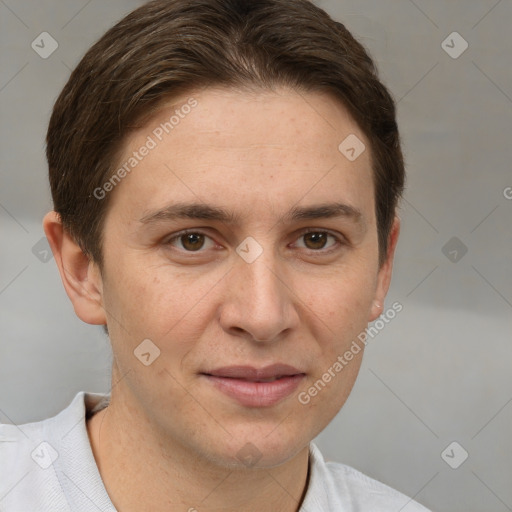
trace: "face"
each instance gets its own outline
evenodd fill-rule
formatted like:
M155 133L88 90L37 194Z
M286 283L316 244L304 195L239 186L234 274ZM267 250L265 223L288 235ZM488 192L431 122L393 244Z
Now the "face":
M137 163L109 193L111 202L104 227L104 265L100 289L115 358L113 398L118 397L173 445L177 445L199 457L230 467L249 450L264 468L280 464L297 454L329 423L347 399L361 364L362 349L340 367L336 365L368 324L380 313L374 302L383 302L389 281L390 263L380 267L369 144L344 107L327 95L287 91L252 93L210 89L178 98L126 141L118 167L136 157ZM356 135L368 148L352 162L337 147L350 135ZM171 127L161 128L175 114Z

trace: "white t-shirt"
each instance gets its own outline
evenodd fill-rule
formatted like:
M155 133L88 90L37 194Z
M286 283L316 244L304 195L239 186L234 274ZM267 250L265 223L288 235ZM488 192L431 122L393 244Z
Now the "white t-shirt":
M108 404L109 395L79 392L67 408L54 417L42 421L20 425L0 424L0 512L116 512L105 488L93 455L86 428L86 417ZM300 512L428 512L428 510L406 496L348 466L337 463L325 462L318 448L311 442L310 447L311 462L309 486Z

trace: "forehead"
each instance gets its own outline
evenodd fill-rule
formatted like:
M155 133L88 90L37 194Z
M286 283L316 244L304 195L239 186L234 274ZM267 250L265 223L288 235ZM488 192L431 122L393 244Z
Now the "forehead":
M249 209L255 200L265 200L273 210L288 201L298 202L307 196L313 201L345 199L349 201L362 203L370 192L370 204L373 196L371 157L366 137L343 105L329 95L321 93L301 93L285 89L274 91L244 91L212 88L181 95L162 107L148 123L127 137L116 168L130 169L113 192L111 207L124 205L140 212L176 200L214 201L218 204L245 201ZM355 160L346 150L352 148L359 153ZM342 190L345 198L334 197Z
M157 139L160 126L164 129L163 138L170 142L171 138L179 138L184 131L189 138L192 130L201 140L196 141L207 143L209 138L217 138L216 145L234 150L264 144L277 147L280 143L314 150L327 149L337 149L337 144L332 148L333 141L350 134L356 134L363 140L365 136L342 103L326 93L306 93L284 88L275 91L259 90L241 90L218 88L210 88L176 98L169 104L163 105L159 112L145 127L139 135L146 133L155 126ZM168 134L165 128L169 120L174 125ZM186 107L193 102L195 106L190 109Z

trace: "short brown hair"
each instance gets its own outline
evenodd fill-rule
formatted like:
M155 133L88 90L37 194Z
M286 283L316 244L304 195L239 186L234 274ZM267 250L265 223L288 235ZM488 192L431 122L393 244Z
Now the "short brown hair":
M108 197L99 201L92 192L104 184L114 173L118 154L128 133L145 122L162 104L178 94L201 87L216 86L269 89L282 85L302 92L328 92L343 103L368 138L371 148L380 257L381 263L385 258L389 234L399 198L403 191L405 174L393 99L379 79L372 59L346 28L308 0L157 0L145 4L128 15L107 32L86 54L71 75L55 104L47 133L47 153L50 183L55 211L60 215L64 228L77 242L85 253L102 267L102 228L108 207Z

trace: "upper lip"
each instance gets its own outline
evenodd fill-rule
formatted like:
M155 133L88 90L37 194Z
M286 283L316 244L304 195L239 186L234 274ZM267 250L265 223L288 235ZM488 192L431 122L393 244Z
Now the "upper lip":
M305 373L292 366L285 364L278 363L260 368L255 368L251 366L232 366L219 368L202 373L208 375L222 377L241 379L250 381L254 381L275 378L279 377L296 375Z

